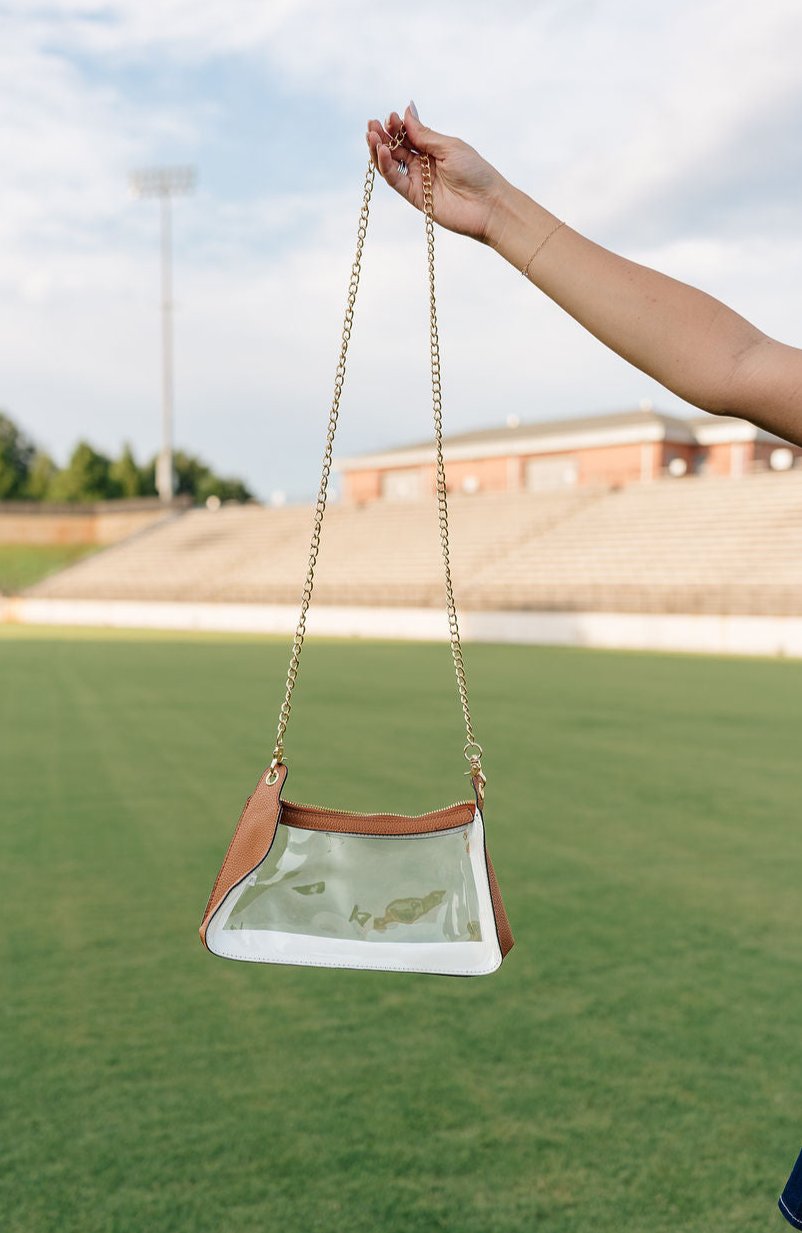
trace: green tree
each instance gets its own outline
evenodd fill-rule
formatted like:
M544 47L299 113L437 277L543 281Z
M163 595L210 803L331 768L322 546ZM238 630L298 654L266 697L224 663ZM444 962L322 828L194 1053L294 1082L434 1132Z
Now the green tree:
M142 487L141 495L146 496L157 496L156 479L156 457L147 462L140 468Z
M51 500L70 502L84 501L88 502L113 498L121 495L119 487L111 476L111 462L109 458L96 450L85 441L80 441L76 446L66 467L55 476L49 490L48 495Z
M234 501L242 503L252 500L252 494L244 483L238 479L219 477L211 473L200 481L195 495L197 502L204 503L209 496L217 496L222 501Z
M130 444L126 443L120 456L110 464L109 477L111 482L118 490L121 497L132 498L144 495L147 488L147 476L137 463Z
M215 474L203 460L182 450L176 450L173 456L173 465L176 482L176 495L188 495L198 504L204 503L209 496L216 495L223 501L245 502L253 499L252 494L243 481L235 478L224 478ZM146 468L155 492L155 458Z
M40 501L48 499L51 486L58 472L58 467L52 459L45 451L37 449L34 454L29 468L25 491L25 495L28 499Z
M47 452L37 448L7 414L0 412L0 499L49 500L59 502L90 502L125 497L156 496L155 459L140 467L129 443L125 444L119 457L113 460L83 440L76 445L66 467L59 469ZM196 503L204 503L209 496L216 495L223 501L245 502L252 499L252 494L240 479L220 477L200 458L181 450L173 453L177 495L189 495Z
M173 455L173 466L175 475L176 495L189 495L198 500L198 494L201 487L209 478L212 474L209 467L200 459L181 450L176 450Z
M29 470L35 453L35 446L7 414L0 412L0 499L19 499L24 497Z

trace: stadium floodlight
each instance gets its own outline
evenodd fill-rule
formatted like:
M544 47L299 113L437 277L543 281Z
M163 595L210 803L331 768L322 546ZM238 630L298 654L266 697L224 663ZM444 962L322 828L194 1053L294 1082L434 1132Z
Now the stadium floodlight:
M161 206L161 293L162 345L162 448L157 461L156 484L160 499L166 503L171 503L174 493L173 460L173 405L174 401L172 304L172 226L171 203L174 196L187 195L194 190L197 178L195 169L191 166L147 168L133 172L130 177L131 190L136 197L158 198Z

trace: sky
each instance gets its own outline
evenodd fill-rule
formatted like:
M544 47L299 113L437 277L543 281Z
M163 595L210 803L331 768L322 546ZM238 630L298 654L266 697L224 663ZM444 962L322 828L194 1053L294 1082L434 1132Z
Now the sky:
M261 499L307 500L317 491L367 157L364 128L414 98L424 124L467 140L515 184L597 243L701 287L785 343L802 346L802 6L798 0L646 0L406 1L403 7L345 0L0 0L0 406L61 463L80 437L111 453L128 440L142 459L158 450L160 433L159 206L128 191L131 170L159 164L193 164L198 172L197 191L174 206L176 445L203 456L219 473L242 476ZM690 407L607 349L488 248L438 227L436 245L445 433L503 424L513 414L525 421L625 410L649 398L658 409L683 415ZM377 177L334 457L425 439L431 432L425 242L422 217Z

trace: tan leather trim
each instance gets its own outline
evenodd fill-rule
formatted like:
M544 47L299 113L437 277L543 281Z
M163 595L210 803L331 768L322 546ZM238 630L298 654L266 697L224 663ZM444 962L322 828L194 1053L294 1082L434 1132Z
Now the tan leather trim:
M411 816L378 813L374 814L361 814L329 810L322 806L301 805L286 801L282 803L281 824L315 830L333 831L355 834L387 836L417 834L448 829L469 824L474 815L474 804L470 802L461 802L443 809L419 815Z
M232 887L256 867L264 858L273 842L281 809L280 795L287 775L287 766L282 764L277 767L278 777L274 784L270 785L266 782L267 770L263 771L254 792L247 800L207 904L199 931L202 942L206 945L206 932L210 919Z
M492 903L496 921L496 927L502 958L506 956L514 944L514 939L495 873L489 853L486 850L486 855L489 883Z
M499 885L485 840L485 850L491 899L496 923L496 928L502 959L507 955L514 945L514 938L501 894ZM484 817L484 785L476 776L472 776L471 780L476 797L477 804Z

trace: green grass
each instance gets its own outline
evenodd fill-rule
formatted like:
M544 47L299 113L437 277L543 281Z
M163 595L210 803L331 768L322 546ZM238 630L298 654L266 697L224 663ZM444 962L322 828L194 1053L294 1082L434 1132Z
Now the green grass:
M466 649L476 731L486 750L488 837L518 943L498 974L477 980L269 967L220 961L203 952L195 930L245 796L269 757L287 665L288 640L140 638L17 631L0 637L3 914L2 1005L3 1229L13 1233L570 1233L747 1233L784 1227L773 1206L802 1139L801 762L802 663L475 646ZM447 646L312 641L305 649L287 745L289 799L418 813L464 796L460 719Z
M92 545L69 544L61 545L16 545L0 544L0 594L14 594L32 585L46 576L75 562L97 549Z

